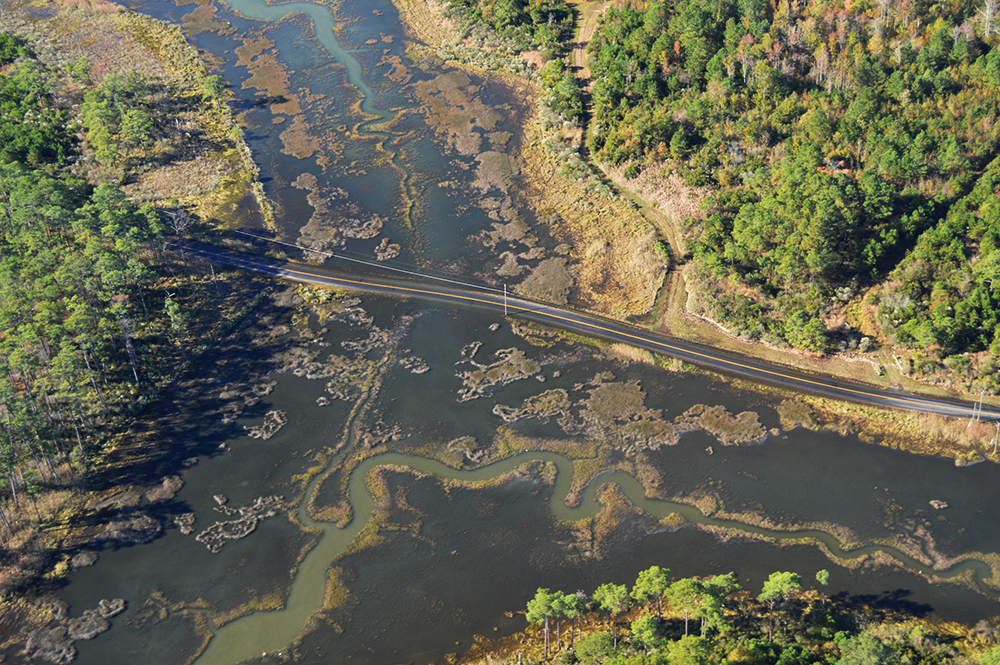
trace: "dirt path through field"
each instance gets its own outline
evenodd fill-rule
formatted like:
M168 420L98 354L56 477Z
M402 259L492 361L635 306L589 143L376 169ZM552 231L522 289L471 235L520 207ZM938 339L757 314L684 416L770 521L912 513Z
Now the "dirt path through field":
M589 68L587 62L586 49L596 29L599 16L603 11L606 3L594 1L588 2L571 2L579 13L580 23L572 55L574 68L585 89L589 90L591 85Z

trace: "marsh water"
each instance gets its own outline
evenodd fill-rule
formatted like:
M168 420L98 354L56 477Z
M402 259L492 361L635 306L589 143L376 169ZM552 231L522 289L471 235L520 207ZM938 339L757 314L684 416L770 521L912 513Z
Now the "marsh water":
M205 360L200 387L182 403L162 403L151 411L164 452L157 474L179 474L185 485L172 499L145 508L165 527L149 544L100 548L97 565L77 570L58 593L75 617L104 598L124 598L128 607L98 639L77 643L79 663L182 663L216 664L285 658L293 640L298 663L435 663L471 644L475 635L499 636L524 626L516 614L539 586L589 592L602 582L632 583L641 569L660 564L679 577L732 572L752 591L774 570L794 570L810 581L823 567L831 571L829 593L971 623L1000 613L1000 604L977 583L989 570L966 555L1000 552L994 464L957 468L950 461L907 454L827 431L779 430L778 406L790 396L739 389L712 373L632 364L541 330L527 334L502 316L367 296L302 321L288 299L271 305L272 317L251 323L243 375L231 377L221 353ZM379 251L386 264L497 285L504 262L516 277L554 254L553 243L532 212L532 194L519 180L517 150L530 109L516 85L464 71L413 47L390 0L349 0L333 5L234 0L229 4L135 3L134 9L181 24L229 82L269 195L278 205L277 236L286 241L372 260ZM726 445L710 427L689 427L670 445L628 446L608 459L615 472L599 476L569 502L574 452L619 439L623 423L641 420L653 428L681 422L698 404L756 416L762 439L755 445ZM257 522L253 532L212 549L194 537L226 519L216 495L235 511L262 497L280 496L288 508ZM582 542L578 525L604 508L600 491L614 484L638 510L598 542ZM504 419L496 406L525 409L540 395L566 398L561 412ZM527 370L507 381L475 384L476 369L507 366L514 350ZM930 582L927 561L936 559L967 582ZM268 439L250 437L276 412L286 420ZM337 467L347 456L369 448L373 454L348 472ZM882 551L859 566L843 567L828 559L825 549L847 560ZM183 534L172 519L194 513L194 533ZM626 405L611 414L599 399L611 393ZM354 518L343 521L345 493ZM242 384L263 386L251 399ZM721 510L740 519L704 516ZM373 481L369 471L392 464ZM368 525L378 507L379 529Z

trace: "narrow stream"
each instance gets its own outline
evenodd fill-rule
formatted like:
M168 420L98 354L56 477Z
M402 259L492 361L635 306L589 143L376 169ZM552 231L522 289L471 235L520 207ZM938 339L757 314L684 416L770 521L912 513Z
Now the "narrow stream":
M245 16L253 19L276 22L296 14L305 14L311 19L316 37L328 54L346 69L348 80L362 95L361 109L366 113L376 116L378 122L383 122L392 118L393 114L375 107L374 93L364 78L361 64L340 43L334 33L337 22L327 8L317 4L305 2L295 2L270 5L261 0L228 0L228 4L236 11Z
M443 479L473 482L491 480L532 462L550 463L557 468L556 482L548 504L553 517L563 521L575 521L594 517L602 507L597 498L598 489L605 483L617 483L632 503L648 514L661 518L677 513L692 523L723 528L782 541L814 541L822 543L837 557L850 560L879 552L887 554L904 566L918 573L930 573L948 580L971 572L979 589L993 598L1000 598L1000 593L982 583L992 574L987 564L973 560L958 563L945 570L935 571L895 548L881 545L869 545L846 550L834 536L818 530L776 531L734 521L707 517L694 506L646 498L643 486L632 476L619 472L600 474L589 484L577 506L569 507L564 501L570 490L574 465L568 458L554 453L527 452L475 470L457 470L434 460L392 453L368 458L353 470L349 486L349 499L356 518L344 529L311 519L303 503L298 512L299 519L308 527L322 529L323 535L319 544L306 556L292 585L286 608L277 612L256 613L228 624L216 631L208 650L197 660L198 664L221 665L242 661L262 653L279 651L291 643L313 613L320 608L325 590L326 572L330 564L362 531L375 507L375 502L366 485L367 475L378 466L400 466Z

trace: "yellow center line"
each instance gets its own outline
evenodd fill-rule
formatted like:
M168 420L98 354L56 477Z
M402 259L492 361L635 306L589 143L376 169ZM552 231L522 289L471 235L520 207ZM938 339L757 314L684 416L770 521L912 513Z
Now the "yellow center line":
M742 363L737 361L671 345L665 342L635 334L602 326L583 319L577 319L514 304L508 303L507 308L535 314L604 332L617 336L629 338L681 353L771 376L815 386L871 398L889 400L906 404L928 406L927 401L913 398L900 397L887 394L879 394L795 376ZM288 273L368 287L433 296L484 304L496 307L500 306L497 302L471 296L389 284L376 283L297 270L271 263L240 257L239 261ZM969 408L935 401L933 406L963 414L969 414ZM193 250L204 254L208 253L200 250Z

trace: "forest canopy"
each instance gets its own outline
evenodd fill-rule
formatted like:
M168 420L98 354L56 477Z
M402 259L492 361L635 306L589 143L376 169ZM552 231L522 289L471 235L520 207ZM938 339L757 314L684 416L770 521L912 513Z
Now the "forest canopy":
M707 185L716 189L705 221L691 221L687 247L695 262L694 283L730 285L702 299L707 312L745 336L822 352L836 339L856 345L859 336L823 322L852 302L874 312L880 339L929 351L939 359L972 351L1000 356L999 300L991 285L997 274L1000 203L998 199L1000 72L995 4L963 0L939 4L874 2L726 0L710 3L680 0L609 8L590 46L593 116L589 147L600 161L629 165L632 177L644 169L674 170L691 185Z
M480 0L448 0L446 4L453 15L487 26L496 35L501 35L508 47L520 51L537 48L552 56L558 47L559 43L567 37L572 23L572 12L563 0L499 0L487 2Z
M150 144L154 121L148 100L153 83L136 72L90 81L89 67L82 61L65 68L38 59L19 38L0 32L0 304L0 492L12 501L0 500L0 543L14 537L19 524L16 514L27 496L34 501L41 488L59 486L91 459L109 434L182 365L189 344L190 294L184 295L161 248L166 228L154 206L132 204L118 183L103 180L102 160L142 157L140 149Z
M575 10L560 0L450 0L448 6L462 18L464 32L486 48L515 52L538 47L545 61L537 73L544 90L540 120L558 132L551 152L563 175L584 181L592 177L576 144L582 126L590 157L623 173L627 183L648 175L653 183L672 173L710 194L703 216L689 219L680 232L679 252L694 311L720 322L740 337L820 353L885 347L909 359L897 362L902 372L956 377L973 391L999 392L1000 298L992 286L998 274L1000 222L1000 107L1000 8L994 0L951 0L939 4L883 0L713 0L631 1L602 6L587 49L591 89L582 87L569 60L568 26ZM538 28L564 25L556 45L556 32Z

